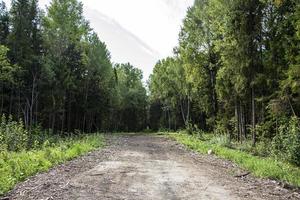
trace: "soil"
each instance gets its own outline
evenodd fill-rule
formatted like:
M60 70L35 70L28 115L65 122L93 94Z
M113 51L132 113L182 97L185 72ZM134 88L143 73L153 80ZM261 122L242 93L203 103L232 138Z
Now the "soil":
M242 170L232 163L228 161L218 158L213 155L200 155L188 150L174 141L161 136L145 135L119 135L115 136L109 135L107 138L107 145L105 148L91 152L86 155L56 167L45 173L42 173L30 178L26 181L17 185L14 190L7 194L7 199L26 200L34 199L45 200L58 199L107 200L173 200L182 199L191 200L220 199L224 200L247 199L255 199L259 200L264 199L270 200L285 199L300 199L299 190L288 188L284 185L272 180L254 178L251 174Z

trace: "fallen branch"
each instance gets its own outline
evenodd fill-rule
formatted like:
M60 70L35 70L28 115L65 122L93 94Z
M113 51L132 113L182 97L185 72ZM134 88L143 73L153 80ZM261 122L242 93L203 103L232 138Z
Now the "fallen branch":
M247 172L242 174L236 175L233 177L240 178L244 177L250 174L250 172Z

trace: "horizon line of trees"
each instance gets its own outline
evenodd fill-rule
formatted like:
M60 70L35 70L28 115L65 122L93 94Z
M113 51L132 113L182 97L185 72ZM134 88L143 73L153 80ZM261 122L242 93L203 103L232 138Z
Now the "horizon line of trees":
M77 129L83 132L104 131L137 131L146 128L147 110L147 94L142 82L142 71L129 64L112 64L110 53L106 46L92 29L83 15L83 4L77 0L53 0L44 12L38 6L38 0L11 0L11 10L7 10L4 2L0 1L0 114L10 116L17 120L21 119L26 129L30 132L37 126L59 133L71 132Z

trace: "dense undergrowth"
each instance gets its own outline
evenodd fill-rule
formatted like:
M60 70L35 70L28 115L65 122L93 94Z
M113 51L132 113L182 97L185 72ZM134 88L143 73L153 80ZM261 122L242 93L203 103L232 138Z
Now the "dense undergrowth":
M217 156L232 161L237 164L241 167L258 177L264 178L268 178L284 182L297 187L300 187L300 168L283 160L277 159L279 158L270 154L266 156L259 155L257 152L263 152L258 148L263 148L258 145L257 147L252 147L251 145L247 145L247 143L241 144L233 143L228 140L225 136L213 136L212 134L190 135L183 132L177 133L169 133L168 136L183 144L189 148L196 151L200 153L206 154L208 150L212 150Z
M0 192L0 196L12 189L17 183L24 180L28 177L40 172L46 171L47 170L54 166L77 157L81 155L104 145L104 139L102 134L81 134L79 133L66 136L54 135L50 135L48 131L37 132L38 129L29 133L23 126L22 122L16 122L10 119L6 119L2 117L0 128Z

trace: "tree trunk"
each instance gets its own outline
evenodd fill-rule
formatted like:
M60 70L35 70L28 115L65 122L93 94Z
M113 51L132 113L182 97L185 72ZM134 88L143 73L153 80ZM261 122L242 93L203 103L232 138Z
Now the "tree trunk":
M18 99L17 114L17 118L20 119L21 107L21 95L20 88L18 88Z
M55 129L56 118L56 114L54 111L52 114L52 123L51 128L53 133L56 132Z
M241 104L239 100L238 107L238 116L239 130L239 140L241 144L243 141L243 132L242 119L241 108Z
M83 119L82 124L82 129L84 133L86 130L86 112L84 111Z
M62 135L64 133L64 129L65 127L64 128L65 122L65 114L66 110L65 112L66 104L65 106L66 102L66 92L64 92L63 99L62 115L61 124L61 131Z
M213 112L213 117L216 117L217 113L217 100L215 86L215 72L214 70L210 70L211 87L212 96Z
M31 99L29 103L30 104L29 107L29 131L30 133L32 128L33 122L33 109L35 102L35 93L36 81L36 77L37 76L33 75L33 79L31 91Z
M2 83L1 86L1 106L0 111L1 117L3 113L4 101L4 88Z
M186 120L184 110L183 106L184 107L182 102L182 98L180 101L180 106L182 118L185 125L186 125Z
M186 125L189 126L190 120L190 99L188 95L187 100L187 109L186 122L187 120Z
M251 102L252 106L252 145L255 146L256 142L256 132L255 127L256 129L255 114L255 94L254 87L252 87L252 92L250 93L252 93L251 97L252 96L251 100L252 104Z
M61 134L65 133L64 132L64 130L65 126L64 128L65 122L65 107L64 105L62 110L63 110L61 121Z
M52 132L55 132L56 115L56 100L52 90L52 124L51 126Z
M40 94L37 93L36 101L35 106L35 122L38 122L38 105L39 101L38 96Z
M248 139L247 138L246 126L245 113L245 109L243 105L241 105L241 117L242 131L242 135L244 140Z
M10 97L9 110L9 115L13 114L12 113L12 109L13 105L12 107L13 103L13 95L14 97L13 92L11 89L10 93Z
M235 111L236 123L237 137L237 141L240 142L240 119L239 107L237 97L235 100Z
M72 98L70 93L70 98L68 102L68 109L67 114L68 112L67 121L67 129L69 133L71 130L71 116L72 116L71 112L72 108L72 104L71 100Z
M175 111L174 118L174 126L176 132L177 129L177 120L176 113Z
M168 115L168 124L169 128L168 128L170 132L171 128L171 120L170 115L170 111L169 107L167 111Z
M291 109L293 116L297 116L294 109L289 97L290 96L287 97L289 105Z

